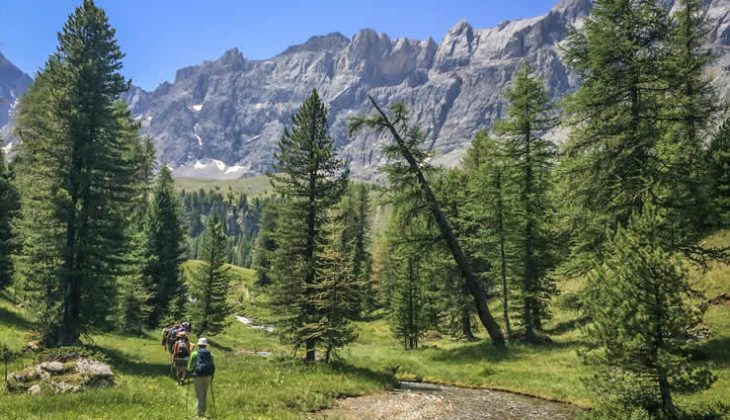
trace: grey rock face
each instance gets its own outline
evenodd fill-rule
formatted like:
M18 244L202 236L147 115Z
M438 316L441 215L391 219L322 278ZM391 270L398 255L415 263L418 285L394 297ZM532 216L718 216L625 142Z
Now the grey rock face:
M5 146L5 142L10 140L10 129L6 125L9 121L12 113L17 104L18 99L22 96L31 84L32 80L28 75L24 73L0 53L0 147L6 152L10 152L10 147Z
M15 107L17 101L27 89L32 81L30 77L19 69L0 53L0 127L8 123L10 115L10 111Z
M177 74L174 83L165 83L153 92L132 91L128 99L144 130L156 139L160 158L181 169L185 176L195 176L195 166L212 178L210 159L219 161L248 175L270 169L282 129L312 89L316 88L330 106L331 132L337 143L340 155L349 161L354 174L364 178L378 177L378 165L383 163L381 148L383 140L368 132L349 138L346 131L348 117L372 112L366 96L371 95L382 104L403 100L409 107L414 121L421 125L438 164L455 165L478 129L489 126L505 112L502 94L517 68L527 61L545 81L550 95L556 99L576 88L576 79L561 61L558 45L564 40L570 28L588 15L592 0L561 0L548 14L540 17L503 22L494 28L476 29L463 20L449 30L439 46L431 39L419 41L404 39L392 40L386 35L366 28L349 39L338 33L312 38L303 44L291 47L269 60L246 60L238 50L230 50L217 60L182 69ZM712 0L705 3L712 30L710 39L720 58L712 73L721 87L730 79L730 7L722 0ZM237 172L224 169L221 177L237 176Z
M364 132L352 137L347 136L347 121L350 116L368 114L373 111L366 97L371 94L382 105L402 100L409 107L413 121L421 126L437 163L455 165L477 131L488 127L506 111L502 95L516 70L526 62L544 79L551 97L557 99L576 88L577 80L561 61L559 46L572 26L579 25L590 11L592 0L561 0L544 16L503 22L493 28L477 29L462 20L449 30L439 45L432 40L394 39L370 29L363 29L350 39L338 33L314 37L267 60L248 60L236 49L229 50L218 59L178 70L172 83L164 83L150 93L135 87L124 96L145 133L155 139L159 160L175 167L177 175L230 178L265 172L271 168L279 137L300 105L315 87L329 105L331 131L341 157L349 161L354 175L363 178L379 178L378 167L384 162L380 147L386 139ZM730 3L726 0L705 0L710 43L719 57L710 70L710 75L727 98L730 81Z

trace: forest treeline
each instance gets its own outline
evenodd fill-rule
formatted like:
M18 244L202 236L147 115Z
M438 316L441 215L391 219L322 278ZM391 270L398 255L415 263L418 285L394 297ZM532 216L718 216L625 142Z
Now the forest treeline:
M220 333L230 315L227 263L253 268L276 309L281 337L313 361L319 352L326 361L358 336L353 322L382 309L405 349L415 349L426 332L435 330L472 340L479 321L496 347L520 341L538 346L551 340L545 329L561 278L585 277L587 285L572 304L582 312L585 343L581 358L595 374L586 380L597 394L593 416L609 418L680 418L687 415L672 397L709 388L715 379L709 368L692 360L691 346L702 340L693 332L701 322L705 302L689 285L688 270L729 258L727 249L708 248L700 239L730 226L730 125L725 108L705 72L714 55L703 46L705 34L701 0L681 0L674 14L660 1L596 0L589 18L569 35L561 53L580 80L579 88L560 103L553 103L544 82L523 63L505 92L506 116L478 133L458 169L433 167L424 130L411 122L405 104L382 104L370 96L374 114L352 118L349 131L370 130L388 138L383 187L352 182L346 162L338 157L328 130L327 105L314 89L281 136L272 173L273 195L253 198L230 191L175 191L172 175L165 163L156 168L153 143L139 134L139 126L120 97L131 85L120 73L123 57L105 13L90 0L84 0L63 26L57 47L19 104L16 133L22 142L12 163L0 157L0 286L34 314L39 340L47 346L77 345L91 331L115 329L134 334L176 318L190 317L198 335ZM390 216L385 233L374 235L371 227L375 206L387 206ZM204 261L189 279L183 279L181 265L188 257Z

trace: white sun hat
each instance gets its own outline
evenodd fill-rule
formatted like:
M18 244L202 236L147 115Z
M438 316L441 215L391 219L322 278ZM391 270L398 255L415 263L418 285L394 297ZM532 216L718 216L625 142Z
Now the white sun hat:
M207 346L209 344L207 339L205 338L200 338L197 343L200 347L202 345Z

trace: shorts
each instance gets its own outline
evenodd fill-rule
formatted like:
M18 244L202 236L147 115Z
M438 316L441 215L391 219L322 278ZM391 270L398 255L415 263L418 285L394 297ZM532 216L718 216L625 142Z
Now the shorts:
M176 358L175 360L174 358L174 363L175 367L182 368L187 368L189 358Z

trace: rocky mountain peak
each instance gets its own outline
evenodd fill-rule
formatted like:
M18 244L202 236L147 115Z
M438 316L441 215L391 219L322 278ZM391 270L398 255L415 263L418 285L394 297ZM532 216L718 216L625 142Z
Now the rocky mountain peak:
M336 52L341 50L346 47L350 40L345 36L337 31L326 35L316 36L312 36L304 43L287 48L281 55L288 55L300 52L311 52L315 53L328 52Z
M218 62L228 70L231 71L237 71L242 69L245 63L244 55L236 48L232 48L224 53L219 59Z

